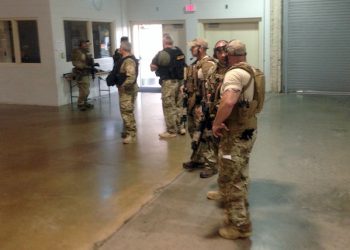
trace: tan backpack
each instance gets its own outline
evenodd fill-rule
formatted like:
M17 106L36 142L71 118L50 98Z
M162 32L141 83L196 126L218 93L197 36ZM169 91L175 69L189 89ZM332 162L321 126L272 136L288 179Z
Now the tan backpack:
M254 93L253 100L257 100L257 104L256 113L260 113L263 107L265 98L265 76L263 72L259 69L258 68L254 68L248 64L244 62L242 62L228 69L229 70L236 68L240 68L246 71L251 75L251 79L254 79ZM246 91L245 90L244 88L242 92Z

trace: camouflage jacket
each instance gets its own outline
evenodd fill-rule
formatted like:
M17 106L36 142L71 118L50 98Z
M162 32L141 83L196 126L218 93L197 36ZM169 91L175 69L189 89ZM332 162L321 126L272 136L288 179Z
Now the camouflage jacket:
M127 58L122 64L120 68L120 74L125 74L126 77L123 83L121 84L125 87L123 88L133 88L133 87L136 82L137 78L137 66L135 62L132 58Z
M75 68L74 67L73 71L75 74L84 75L89 75L91 71L91 68L93 63L93 59L91 54L86 50L80 49L82 48L76 48L78 49L74 49L72 53L72 63Z
M209 71L208 74L209 74L208 79L206 82L206 86L208 101L215 102L213 101L217 102L220 97L220 89L226 72L228 68L226 65L222 64L219 62L217 62L216 66Z
M204 94L205 85L204 85L208 78L210 70L211 70L215 67L216 63L214 59L208 56L206 56L200 60L195 61L194 63L187 67L186 74L185 82L185 86L189 94L195 93L197 95L203 96Z

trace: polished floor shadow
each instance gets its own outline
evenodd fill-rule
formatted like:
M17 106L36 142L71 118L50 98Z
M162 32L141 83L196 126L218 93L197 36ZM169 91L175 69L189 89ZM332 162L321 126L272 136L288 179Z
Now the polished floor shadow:
M90 111L82 112L69 105L59 108L52 108L14 105L0 105L0 223L0 250L33 249L37 250L74 249L90 249L95 242L105 239L148 201L158 189L172 181L182 170L181 164L190 154L188 136L179 136L168 141L159 139L157 134L164 131L164 121L159 93L146 93L138 95L136 116L138 129L137 143L123 146L120 134L122 128L117 95L94 100L95 108Z
M145 93L139 95L137 102L138 139L136 144L123 145L120 136L121 124L116 95L95 100L95 109L88 112L80 112L70 106L55 108L9 105L0 105L0 249L8 250L17 249L53 250L60 249L128 249L132 250L177 249L321 249L346 249L350 242L350 193L349 180L350 98L345 96L289 95L272 95L267 98L265 108L259 117L259 135L251 157L250 170L251 176L250 199L254 233L250 240L229 241L219 238L216 231L222 220L222 209L215 203L205 199L206 191L216 188L216 177L200 179L197 172L182 172L181 163L187 159L190 153L188 136L175 138L168 141L158 140L158 133L164 130L160 94Z
M278 95L268 97L265 108L259 119L260 125L258 139L252 154L250 166L251 177L250 194L250 208L253 224L253 235L250 239L231 241L220 238L217 233L218 228L222 225L223 211L220 204L206 199L206 191L217 189L215 178L204 180L198 178L198 172L183 173L160 193L127 223L104 241L96 244L96 249L103 250L165 249L238 250L258 249L269 250L320 250L347 249L349 244L350 218L349 156L350 128L350 97L320 96Z

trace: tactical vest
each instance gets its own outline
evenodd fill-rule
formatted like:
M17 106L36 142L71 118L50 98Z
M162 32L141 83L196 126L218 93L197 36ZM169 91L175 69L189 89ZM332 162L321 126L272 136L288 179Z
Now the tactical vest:
M234 107L233 110L228 118L225 122L229 129L230 129L230 133L241 133L247 129L257 129L257 121L256 114L260 112L263 106L265 93L265 77L262 71L258 69L253 69L249 64L245 63L240 63L228 69L228 71L238 68L242 69L246 71L250 74L250 79L248 83L242 90L239 100ZM253 82L254 86L254 93L252 101L249 102L241 99L244 93Z
M224 78L224 76L227 70L227 67L224 65L222 65L219 63L218 62L214 72L210 73L208 80L206 84L206 87L208 91L208 95L209 93L213 99L217 94L217 92L219 92L221 86Z
M72 63L74 67L72 71L76 75L84 76L85 75L90 75L91 71L91 68L93 64L93 60L92 56L89 52L84 50L80 48L77 48L73 50L72 55Z
M206 85L208 97L209 107L209 111L211 116L215 117L219 103L220 97L220 92L221 86L223 82L224 76L227 70L227 66L223 65L218 62L214 72L213 72L209 75L208 80Z
M185 62L185 56L181 50L177 47L173 48L165 48L164 51L166 51L170 56L170 61L168 65L166 66L159 66L158 64L158 68L156 72L156 75L160 77L160 80L176 79L180 80L184 79L184 69L186 65Z
M189 96L188 107L190 111L195 104L197 104L198 105L202 99L206 92L205 87L205 83L202 79L198 79L198 72L202 67L204 62L215 62L214 58L209 57L205 57L199 61L197 60L189 66L186 69L185 85L187 92Z
M137 80L138 72L138 67L139 63L137 59L136 59L134 55L129 55L131 56L127 56L118 61L116 65L114 66L116 67L115 71L117 75L116 78L116 85L120 85L123 84L127 77L126 73L121 73L120 71L121 67L126 59L131 58L135 63L136 67L135 72L136 70L136 78ZM136 80L135 81L136 83Z

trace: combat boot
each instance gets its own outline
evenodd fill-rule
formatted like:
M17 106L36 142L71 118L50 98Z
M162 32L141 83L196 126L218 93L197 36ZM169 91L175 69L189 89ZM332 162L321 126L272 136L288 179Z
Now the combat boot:
M178 133L181 135L185 135L186 133L186 129L185 128L181 128Z
M204 170L200 172L200 178L208 178L218 173L218 171L216 167L212 167L206 166Z
M201 163L191 161L183 163L183 168L187 170L191 170L190 171L192 170L204 168L204 163Z
M222 198L222 196L220 192L218 191L208 191L207 194L207 198L210 200L221 200Z
M93 109L94 107L94 105L90 103L87 102L83 105L88 109Z
M164 132L160 134L159 133L159 137L162 139L173 138L177 136L175 133Z
M136 141L136 137L135 137L128 135L123 139L123 144L129 144L137 142Z
M78 104L78 109L81 111L86 111L87 109L85 105L83 104Z
M241 238L247 238L251 236L251 231L246 231L244 232L237 229L231 226L226 226L219 229L219 234L222 238L229 239L233 240Z

